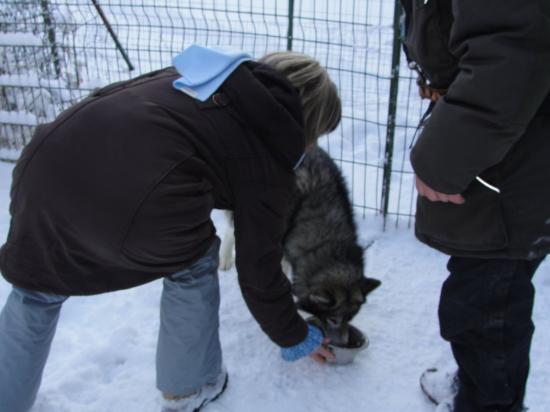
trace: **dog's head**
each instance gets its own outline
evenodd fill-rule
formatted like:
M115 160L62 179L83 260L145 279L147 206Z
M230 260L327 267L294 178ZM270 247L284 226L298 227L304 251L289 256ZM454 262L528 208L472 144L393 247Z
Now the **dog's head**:
M333 329L339 329L347 325L351 320L359 311L361 307L366 301L366 296L382 284L380 280L366 277L362 277L351 283L340 283L332 281L323 282L312 288L308 294L298 299L297 303L299 308L313 315L319 319L326 325Z
M313 315L320 320L332 341L337 338L340 343L347 342L346 338L349 323L358 312L369 294L382 284L379 280L364 276L364 268L363 249L353 242L334 245L330 249L329 253L322 255L317 255L318 259L309 265L308 272L302 267L293 275L293 290L298 308Z

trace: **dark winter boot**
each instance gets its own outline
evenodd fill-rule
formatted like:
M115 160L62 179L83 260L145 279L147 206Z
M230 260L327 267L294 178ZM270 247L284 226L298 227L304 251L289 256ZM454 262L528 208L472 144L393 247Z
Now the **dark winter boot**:
M425 371L420 378L420 385L423 392L430 401L437 405L435 412L454 412L458 407L461 411L492 412L526 412L527 410L519 401L511 406L504 406L500 405L490 406L481 406L473 403L465 397L458 396L460 381L456 369L432 368Z

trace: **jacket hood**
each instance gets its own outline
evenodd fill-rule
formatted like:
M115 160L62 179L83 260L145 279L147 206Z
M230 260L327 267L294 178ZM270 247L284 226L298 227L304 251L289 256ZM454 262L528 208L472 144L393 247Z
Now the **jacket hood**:
M257 137L263 141L273 155L287 167L294 168L302 157L305 147L304 123L301 102L298 92L285 76L266 65L253 62L247 62L235 70L224 83L222 89L235 105L236 109Z

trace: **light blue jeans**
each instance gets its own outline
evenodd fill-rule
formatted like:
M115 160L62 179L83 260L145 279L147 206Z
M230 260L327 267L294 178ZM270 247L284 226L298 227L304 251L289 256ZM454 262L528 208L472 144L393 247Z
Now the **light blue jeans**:
M196 391L206 383L214 382L221 370L222 357L218 331L219 327L219 284L217 275L219 242L217 238L206 255L187 268L164 279L160 310L160 327L157 351L157 387L164 393L183 396ZM34 403L55 332L61 306L68 297L32 291L14 287L0 313L0 412L28 412Z
M49 353L52 340L54 336L61 306L68 297L26 290L14 287L7 299L6 303L0 315L0 411L25 412L31 408L35 400L41 380L44 367Z
M216 238L206 255L187 268L164 279L160 310L160 326L156 358L157 388L165 394L183 396L193 393L207 383L214 383L221 371L222 355L219 334L219 310L220 300L218 274L220 240Z

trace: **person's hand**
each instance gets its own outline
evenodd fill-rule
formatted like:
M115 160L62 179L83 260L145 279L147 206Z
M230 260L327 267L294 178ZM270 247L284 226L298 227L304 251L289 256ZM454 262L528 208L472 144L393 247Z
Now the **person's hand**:
M428 186L416 175L416 187L419 195L427 198L433 202L447 202L459 205L465 203L464 197L460 194L451 194L451 195L438 192Z
M325 338L322 344L316 351L309 355L315 361L320 363L324 363L328 360L335 360L335 356L334 355L326 346L329 342L329 338Z

